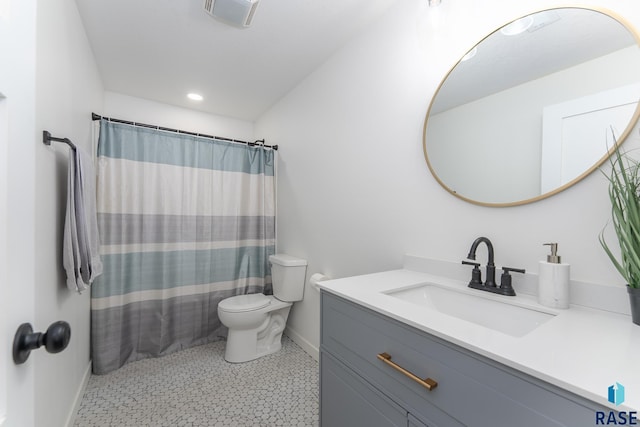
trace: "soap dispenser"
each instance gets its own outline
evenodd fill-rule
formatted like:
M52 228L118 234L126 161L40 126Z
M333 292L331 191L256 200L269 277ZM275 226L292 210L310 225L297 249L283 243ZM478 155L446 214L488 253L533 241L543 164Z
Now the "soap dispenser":
M563 309L569 308L569 287L570 265L565 263L561 263L561 257L557 254L558 243L545 243L544 245L550 246L551 254L547 256L547 261L539 261L539 268L538 302L547 307Z

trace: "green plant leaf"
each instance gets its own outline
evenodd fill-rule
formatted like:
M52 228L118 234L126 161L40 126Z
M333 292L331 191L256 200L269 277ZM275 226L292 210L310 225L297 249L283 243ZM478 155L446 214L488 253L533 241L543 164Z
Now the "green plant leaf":
M627 152L623 153L618 145L610 158L611 172L606 176L609 181L608 193L611 204L611 222L617 238L620 249L620 260L616 257L605 239L604 234L606 227L599 233L599 242L617 270L629 285L635 288L640 287L640 197L639 193L640 185L640 163L629 156Z

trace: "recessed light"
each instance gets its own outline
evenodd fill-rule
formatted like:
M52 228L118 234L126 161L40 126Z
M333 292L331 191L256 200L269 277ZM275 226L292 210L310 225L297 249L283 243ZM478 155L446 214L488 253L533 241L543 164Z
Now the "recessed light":
M467 61L475 56L477 52L477 47L475 47L472 49L466 54L461 58L461 62Z
M194 101L201 101L203 100L203 96L199 94L195 93L191 93L187 94L187 96L188 98Z
M517 20L505 26L500 30L502 34L509 36L517 35L529 29L533 23L533 17L530 15L523 18Z

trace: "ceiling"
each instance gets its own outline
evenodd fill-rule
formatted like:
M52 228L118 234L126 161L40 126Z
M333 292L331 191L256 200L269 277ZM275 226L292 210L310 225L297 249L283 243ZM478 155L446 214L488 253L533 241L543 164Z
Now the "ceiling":
M228 25L204 12L202 0L76 0L103 82L105 90L220 115L251 121L255 120L327 59L362 28L383 14L396 0L260 0L250 28L239 28ZM185 98L188 92L196 92L204 96L204 101L195 102Z

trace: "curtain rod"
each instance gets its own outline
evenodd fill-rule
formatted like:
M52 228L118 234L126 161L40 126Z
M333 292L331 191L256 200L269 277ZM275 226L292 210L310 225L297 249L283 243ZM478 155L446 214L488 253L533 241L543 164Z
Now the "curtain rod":
M215 139L235 143L245 144L249 146L259 146L276 150L278 150L278 145L266 145L264 139L251 142L229 138L210 135L191 132L182 130L163 127L159 126L113 118L104 117L92 112L92 120L95 121L103 119L110 122L125 124L138 127L142 127L188 135L211 139Z

